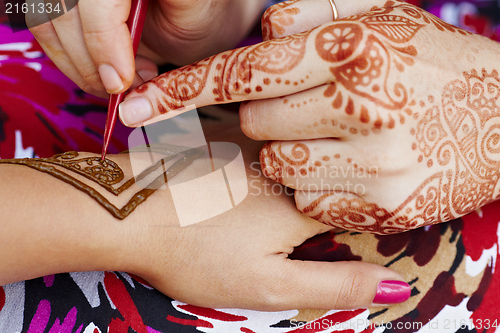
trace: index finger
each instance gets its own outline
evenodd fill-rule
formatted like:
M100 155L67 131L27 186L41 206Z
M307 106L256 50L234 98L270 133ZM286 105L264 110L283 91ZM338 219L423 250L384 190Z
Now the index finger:
M311 31L246 47L224 52L201 61L161 75L132 91L120 106L120 116L123 123L128 126L138 126L147 121L155 122L178 114L175 110L191 105L202 106L277 97L287 95L321 85L330 80L333 75L325 67L326 62L317 54L315 42L316 36L326 26L322 26ZM359 41L350 46L353 53ZM343 24L337 21L336 25Z

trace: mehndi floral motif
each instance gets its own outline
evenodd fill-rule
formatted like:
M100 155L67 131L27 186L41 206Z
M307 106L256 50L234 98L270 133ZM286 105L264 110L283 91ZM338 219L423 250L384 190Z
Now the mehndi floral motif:
M68 152L47 158L0 160L0 164L11 164L25 166L50 175L70 185L89 196L116 218L122 220L129 216L133 211L166 182L187 167L196 159L203 155L203 151L199 149L188 149L180 152L163 147L162 149L147 148L133 150L137 152L151 152L160 153L165 156L140 174L125 181L125 174L118 164L109 159L102 160L98 157L91 157L79 158L79 152ZM141 189L132 195L129 201L121 209L114 205L94 187L74 177L70 173L75 173L84 177L115 196L119 196L138 182L145 179L159 169L163 168L162 173ZM179 156L183 155L169 167L165 170L165 163Z

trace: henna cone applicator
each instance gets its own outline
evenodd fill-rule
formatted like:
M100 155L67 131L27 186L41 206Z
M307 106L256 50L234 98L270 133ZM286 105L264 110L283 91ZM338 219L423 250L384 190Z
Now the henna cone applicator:
M144 24L147 8L148 0L132 0L131 5L131 9L127 23L132 38L134 57L137 53L137 52ZM105 128L103 147L101 159L104 161L108 147L116 123L118 112L118 107L125 95L125 92L120 94L111 94L109 100L107 118Z

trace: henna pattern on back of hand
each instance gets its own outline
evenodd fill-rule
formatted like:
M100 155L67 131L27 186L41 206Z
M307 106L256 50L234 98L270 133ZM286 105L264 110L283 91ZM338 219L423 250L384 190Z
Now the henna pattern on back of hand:
M371 126L371 132L379 133L382 127L393 129L398 123L405 124L406 117L414 115L411 107L417 103L412 96L413 88L401 82L400 78L406 67L415 66L415 58L419 53L412 41L423 28L435 28L441 31L454 32L464 35L470 35L470 32L457 28L418 8L403 2L389 1L382 7L375 7L367 14L353 16L333 23L323 28L316 36L316 51L321 58L331 64L330 70L333 75L333 82L325 89L324 97L330 99L333 109L341 109L348 115L356 117L366 127L360 132L364 135L369 135L366 126Z
M203 155L203 151L198 149L190 149L178 153L168 149L167 145L160 145L163 147L149 147L144 149L138 148L131 152L156 152L165 156L153 165L149 167L136 177L132 177L125 181L124 171L114 162L108 159L102 160L98 157L79 158L79 152L68 152L47 158L0 160L0 164L22 165L50 175L68 184L89 196L116 218L122 220L129 216L133 211L158 189L170 179L187 167L196 159ZM122 208L116 207L98 191L99 187L114 195L119 196L129 189L135 184L149 176L159 168L163 168L163 172L143 188L136 192ZM75 173L84 177L97 186L87 185L70 174ZM166 170L164 164L180 154L184 155Z
M415 46L410 44L415 36L426 25L415 21L403 15L401 9L392 2L388 2L384 8L375 9L367 15L354 16L323 28L316 37L316 50L322 59L332 64L330 69L335 81L325 90L324 97L332 99L332 108L337 109L343 109L347 115L355 116L363 123L372 126L372 131L378 134L384 125L388 128L395 128L397 118L404 124L405 116L403 112L413 101L409 100L411 90L400 81L394 79L397 72L404 72L405 66L413 66L417 50ZM398 111L397 116L384 112L388 110ZM363 135L368 134L365 128ZM378 107L382 110L382 114L378 111Z
M424 226L449 221L471 212L488 203L497 199L500 193L499 173L500 169L500 76L496 70L489 72L483 69L480 74L475 70L464 72L462 80L453 80L444 86L440 99L433 96L428 96L426 110L409 132L415 139L410 150L420 153L414 162L423 166L418 169L422 175L425 169L436 170L428 177L394 210L388 210L375 203L366 202L360 197L345 198L333 193L325 193L305 207L301 207L302 212L326 224L348 229L383 234L397 233ZM262 148L260 157L265 176L283 184L283 177L289 178L300 172L304 177L315 162L311 158L310 149L304 143L297 143L291 150L291 156L283 153L280 142L269 142ZM422 100L420 106L426 105Z

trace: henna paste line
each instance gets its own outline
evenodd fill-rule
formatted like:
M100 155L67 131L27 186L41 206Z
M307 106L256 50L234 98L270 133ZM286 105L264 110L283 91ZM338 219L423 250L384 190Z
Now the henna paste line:
M107 182L101 177L92 177L93 173L87 173L83 170L74 167L74 163L63 163L59 159L69 159L78 157L78 152L71 152L60 154L48 159L29 159L7 160L0 160L0 164L9 164L25 166L50 175L70 185L89 196L110 213L115 218L122 220L129 216L133 211L160 187L187 167L195 160L204 154L203 150L195 149L191 149L183 152L184 156L177 161L147 186L139 192L135 193L125 206L120 209L115 206L95 189L54 167L53 165L60 166L83 176L97 183L109 192L117 196L124 191L136 183L136 179L132 178L119 188L115 190L111 185L120 182L124 178L122 169L114 162L107 159L102 161L97 156L70 162L78 163L85 162L92 167L95 161L99 161L101 165L112 165L117 176L111 179ZM175 155L166 157L144 171L137 177L137 181L143 179L154 171L161 165L175 157ZM51 165L44 165L44 163L51 164Z

